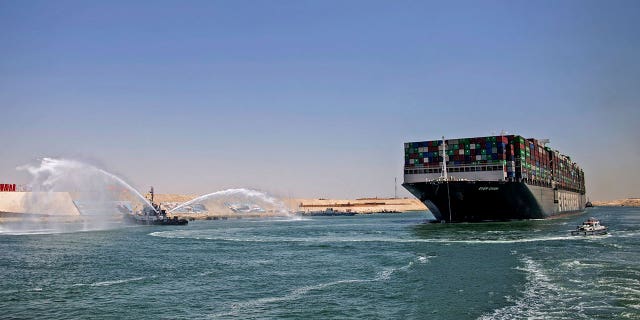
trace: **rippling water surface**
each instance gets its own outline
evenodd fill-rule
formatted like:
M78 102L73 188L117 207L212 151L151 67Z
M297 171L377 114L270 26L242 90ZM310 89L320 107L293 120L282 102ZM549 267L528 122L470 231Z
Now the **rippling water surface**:
M640 319L640 208L592 208L582 215L554 220L475 224L425 224L426 213L395 214L346 217L316 217L298 220L278 219L253 220L197 221L185 226L144 226L95 231L46 234L0 234L0 288L2 317L50 319L71 318L180 318L245 319L256 318L325 319L329 318L380 319ZM572 237L568 232L589 216L597 217L612 230L610 236Z

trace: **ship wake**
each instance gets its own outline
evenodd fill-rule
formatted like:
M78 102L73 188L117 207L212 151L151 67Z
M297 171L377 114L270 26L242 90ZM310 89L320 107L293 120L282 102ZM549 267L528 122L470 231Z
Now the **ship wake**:
M552 278L549 271L544 269L541 263L534 260L524 255L521 260L522 265L515 269L526 274L526 282L519 298L507 297L513 304L496 310L491 314L483 315L479 319L486 320L519 319L590 319L585 313L581 304L577 303L580 297L579 293L560 286L555 283Z

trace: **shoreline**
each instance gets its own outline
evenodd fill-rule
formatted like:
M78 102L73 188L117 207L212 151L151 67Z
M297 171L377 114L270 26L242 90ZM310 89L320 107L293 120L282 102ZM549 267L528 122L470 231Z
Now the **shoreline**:
M592 201L593 206L596 207L640 207L640 198L629 198L625 199L621 199L604 201Z
M305 215L313 212L330 211L340 213L367 214L380 213L400 213L416 211L428 211L427 207L416 198L386 198L371 197L367 198L347 199L306 198L288 199L281 200L289 211ZM25 192L0 192L0 221L10 221L18 219L30 219L34 220L51 219L66 217L77 217L81 215L73 202L74 194L63 192L55 193L48 198L52 203L53 207L51 212L33 212L33 208L28 209L22 204L29 193ZM176 212L168 215L200 220L226 218L234 218L238 215L225 212L217 212L204 211L191 213L185 212ZM169 208L173 205L189 201L198 197L197 195L181 194L155 194L155 201L164 208ZM593 207L640 207L640 197L602 201L592 201ZM274 211L244 213L242 217L257 217L261 216L270 217L283 215Z
M427 207L416 198L382 198L374 197L372 198L342 199L308 198L282 199L282 202L290 209L297 212L323 211L328 209L332 209L339 212L350 212L360 214L383 212L428 211ZM174 194L155 194L155 201L164 207L164 204L172 205L178 203L189 201L196 198L196 195Z

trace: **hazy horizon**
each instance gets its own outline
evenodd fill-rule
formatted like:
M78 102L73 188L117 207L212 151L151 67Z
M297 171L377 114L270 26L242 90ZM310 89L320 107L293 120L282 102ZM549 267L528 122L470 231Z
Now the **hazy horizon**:
M317 198L393 197L395 177L398 181L398 197L411 196L402 186L405 142L490 135L505 131L527 137L551 139L550 146L573 158L585 171L588 198L596 201L640 196L640 171L636 168L640 155L640 106L640 1L497 1L477 2L279 1L107 2L53 1L0 1L0 183L27 183L28 175L14 168L46 156L82 160L120 176L143 192L152 184L158 193L204 194L229 188L250 187L284 197Z

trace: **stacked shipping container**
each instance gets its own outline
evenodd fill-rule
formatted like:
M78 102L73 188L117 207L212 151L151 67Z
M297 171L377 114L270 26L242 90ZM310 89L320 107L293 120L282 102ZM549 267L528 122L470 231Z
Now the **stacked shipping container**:
M528 139L515 135L494 136L446 140L447 167L452 168L470 166L482 166L491 165L500 168L506 172L507 181L522 181L530 184L584 193L584 173L570 158L550 149L534 139ZM433 141L411 142L405 143L405 173L411 173L426 168L438 169L442 164L442 140L431 140Z
M471 138L446 140L447 163L454 165L473 164L503 163L507 159L507 155L513 155L513 152L506 153L508 145L507 137L504 136L500 137L493 137ZM405 165L409 166L424 167L438 167L442 162L442 140L430 141L405 143Z

